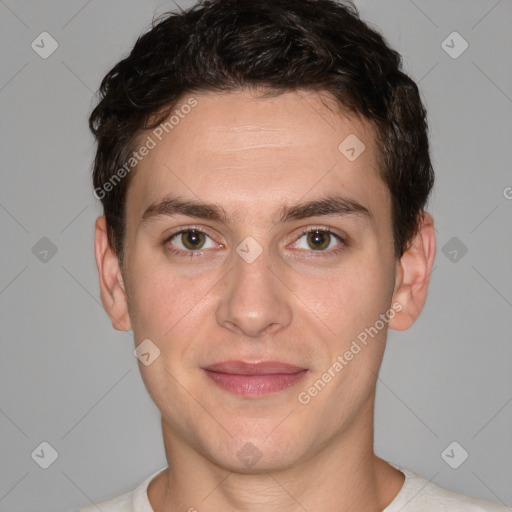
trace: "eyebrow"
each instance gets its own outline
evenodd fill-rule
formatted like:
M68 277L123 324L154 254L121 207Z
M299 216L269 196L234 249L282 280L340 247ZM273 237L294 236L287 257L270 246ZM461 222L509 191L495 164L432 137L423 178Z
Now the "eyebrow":
M298 220L316 216L353 215L357 215L372 221L373 216L369 209L352 199L341 196L329 196L324 198L282 207L277 223L283 223L293 220ZM158 217L163 216L171 217L177 215L183 215L200 219L206 219L216 221L225 225L229 224L228 216L225 210L220 206L193 200L184 200L178 197L169 195L150 205L144 212L141 218L141 223L145 223Z

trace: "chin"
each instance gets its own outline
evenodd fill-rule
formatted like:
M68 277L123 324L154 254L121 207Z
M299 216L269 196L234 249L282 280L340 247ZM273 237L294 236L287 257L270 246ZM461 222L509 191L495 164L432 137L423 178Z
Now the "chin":
M203 454L215 464L230 471L246 474L256 474L284 470L296 466L305 447L295 445L294 440L299 439L298 434L293 435L289 432L274 433L270 436L259 434L246 430L242 435L234 436L228 440L220 439L216 442L209 436Z

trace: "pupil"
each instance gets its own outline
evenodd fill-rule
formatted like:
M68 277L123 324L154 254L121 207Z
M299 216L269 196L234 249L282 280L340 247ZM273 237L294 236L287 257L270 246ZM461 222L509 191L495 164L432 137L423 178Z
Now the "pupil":
M316 250L324 248L328 245L328 236L325 235L327 234L317 230L318 231L311 232L310 235L310 240L312 240L314 247L312 248Z
M185 239L184 244L185 245L192 248L197 248L198 245L201 245L201 237L202 233L199 233L195 231L191 230L192 231L188 231L185 235Z

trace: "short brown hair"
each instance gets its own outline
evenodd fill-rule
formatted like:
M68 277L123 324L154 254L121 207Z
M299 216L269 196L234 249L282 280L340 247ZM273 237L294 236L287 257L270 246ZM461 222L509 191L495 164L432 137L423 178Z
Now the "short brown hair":
M203 0L187 10L176 13L167 13L154 21L151 29L138 39L130 54L114 66L103 79L100 89L100 101L90 116L89 125L98 142L93 171L94 191L102 190L129 158L139 136L162 122L186 93L206 91L228 92L236 89L263 87L277 93L301 89L328 92L345 108L371 121L376 129L381 177L390 191L395 255L401 256L414 236L434 181L434 175L430 159L426 114L416 83L401 71L401 56L388 45L382 36L360 19L356 7L348 1L343 4L330 0ZM126 221L125 201L132 172L101 196L110 244L122 263Z

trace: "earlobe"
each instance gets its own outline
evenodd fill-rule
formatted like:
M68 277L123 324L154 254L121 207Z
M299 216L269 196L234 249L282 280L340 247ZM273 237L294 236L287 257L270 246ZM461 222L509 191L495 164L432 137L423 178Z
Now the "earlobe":
M429 213L424 213L418 231L409 248L402 256L398 264L393 303L400 303L401 309L389 323L390 328L397 330L405 330L411 327L420 314L425 303L436 250L435 232L433 220Z
M125 286L123 279L118 257L110 246L106 228L106 220L104 216L97 217L95 225L95 257L99 275L100 294L103 305L112 322L112 326L116 329L122 331L129 331L131 328L131 323L128 312L128 307Z

